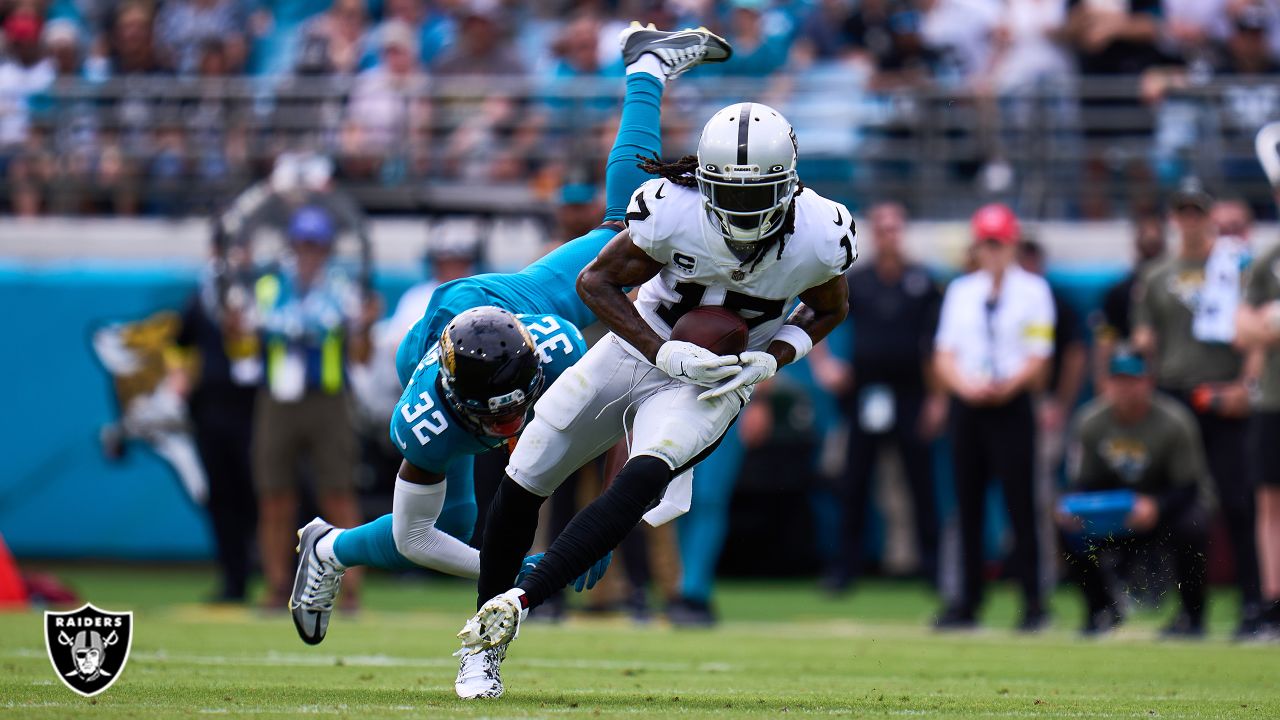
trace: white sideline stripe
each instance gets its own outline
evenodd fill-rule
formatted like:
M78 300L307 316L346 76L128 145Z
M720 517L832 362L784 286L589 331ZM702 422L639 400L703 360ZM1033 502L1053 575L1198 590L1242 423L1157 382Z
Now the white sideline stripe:
M310 667L346 666L355 667L380 667L455 668L459 662L451 658L409 658L380 655L322 655L275 653L241 656L177 654L160 651L132 652L129 659L147 662L215 666L285 666ZM542 669L626 669L675 672L727 672L733 669L731 665L718 662L696 663L601 660L572 660L520 657L519 664ZM24 648L3 652L0 657L17 658L45 658L47 653Z

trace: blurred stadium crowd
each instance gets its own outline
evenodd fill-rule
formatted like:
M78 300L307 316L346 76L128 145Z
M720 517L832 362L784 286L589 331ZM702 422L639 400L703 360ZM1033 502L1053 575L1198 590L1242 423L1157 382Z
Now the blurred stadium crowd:
M1280 10L1265 0L643 0L511 2L484 0L5 0L0 3L4 61L0 68L2 202L16 214L64 213L175 214L205 211L268 170L281 151L320 151L335 159L340 177L375 211L432 210L432 186L511 185L536 202L567 178L591 178L606 150L620 90L614 37L625 22L636 18L666 27L703 24L726 36L738 49L733 59L684 85L672 100L695 119L726 100L751 95L783 109L797 127L810 184L846 202L866 199L868 190L890 191L923 214L963 217L979 197L1001 197L1036 217L1103 217L1148 203L1190 169L1215 184L1238 188L1269 214L1247 146L1257 128L1276 113L1280 98L1267 78L1280 58ZM692 119L669 129L668 151L689 148ZM193 196L178 189L195 182L206 190Z

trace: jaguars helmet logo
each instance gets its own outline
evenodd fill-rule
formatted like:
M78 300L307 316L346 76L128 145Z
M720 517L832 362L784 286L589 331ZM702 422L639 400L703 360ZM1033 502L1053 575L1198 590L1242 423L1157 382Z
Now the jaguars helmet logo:
M456 360L454 344L447 330L441 337L438 347L437 357L443 369L447 376L451 377L455 374Z

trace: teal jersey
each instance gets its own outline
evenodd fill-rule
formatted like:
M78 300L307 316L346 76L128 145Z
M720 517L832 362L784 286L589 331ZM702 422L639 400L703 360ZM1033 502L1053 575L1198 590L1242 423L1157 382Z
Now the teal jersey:
M426 471L444 474L460 459L480 454L501 446L505 441L475 434L464 425L444 400L439 381L438 343L421 358L410 375L404 391L393 413L390 428L391 439L408 463ZM532 335L543 364L544 388L549 386L569 367L578 361L586 352L586 342L578 328L564 318L550 314L519 314L518 317Z
M408 379L430 348L437 343L444 329L455 316L471 308L490 305L499 307L515 314L525 313L554 315L580 329L596 323L596 317L576 293L576 278L618 232L610 227L600 227L567 243L519 272L510 274L490 273L452 281L436 289L423 316L408 333L399 347L396 362L401 383L407 385Z

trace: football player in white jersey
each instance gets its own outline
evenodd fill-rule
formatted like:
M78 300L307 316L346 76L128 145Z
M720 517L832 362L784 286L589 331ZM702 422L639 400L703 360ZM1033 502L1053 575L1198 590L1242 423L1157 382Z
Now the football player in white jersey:
M461 698L495 697L503 691L498 667L525 614L619 543L666 490L678 492L674 479L712 451L748 400L754 385L774 375L778 366L800 359L845 318L848 300L844 275L857 257L852 217L844 206L804 189L796 173L796 144L791 125L774 109L758 103L739 103L720 110L705 124L696 155L668 165L652 160L644 167L661 177L644 183L633 196L627 215L628 229L616 236L578 278L578 294L611 331L537 401L534 418L517 445L490 509L480 555L479 611L461 631L463 668L455 688ZM630 457L609 488L570 523L517 588L507 589L533 539L540 505L573 471L630 433ZM749 328L748 350L736 356L720 356L690 343L670 340L672 327L683 313L701 305L718 305L739 313ZM638 300L632 305L624 289L639 286Z

